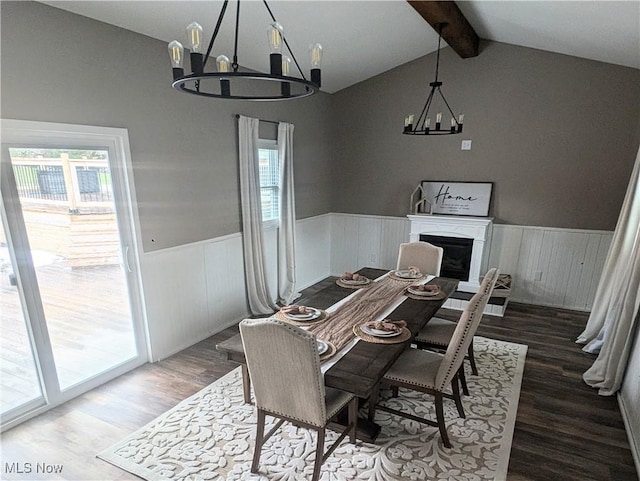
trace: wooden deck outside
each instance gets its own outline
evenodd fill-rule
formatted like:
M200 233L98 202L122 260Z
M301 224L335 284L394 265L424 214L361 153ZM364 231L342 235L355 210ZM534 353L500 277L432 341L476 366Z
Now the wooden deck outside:
M37 276L61 388L65 389L83 380L135 356L135 344L124 275L120 266L104 266L72 269L65 260L36 267ZM2 412L6 411L39 395L39 389L18 292L18 288L10 284L9 273L6 269L2 272L0 283L1 315L0 365Z

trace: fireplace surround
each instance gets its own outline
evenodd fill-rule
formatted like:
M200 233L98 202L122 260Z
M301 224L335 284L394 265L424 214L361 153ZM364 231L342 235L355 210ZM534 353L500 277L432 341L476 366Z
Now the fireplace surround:
M472 243L471 254L468 260L468 275L465 279L464 273L460 273L460 260L456 261L443 262L443 268L447 267L447 272L441 272L441 275L460 279L458 291L476 293L480 286L480 280L485 271L493 228L493 217L478 217L439 215L407 215L411 222L410 237L411 242L430 239L434 240L435 245L439 245L440 238L445 238L444 242L450 244L449 249L457 250L456 245ZM448 246L441 245L445 250ZM453 263L453 269L449 269ZM451 238L448 242L446 238Z

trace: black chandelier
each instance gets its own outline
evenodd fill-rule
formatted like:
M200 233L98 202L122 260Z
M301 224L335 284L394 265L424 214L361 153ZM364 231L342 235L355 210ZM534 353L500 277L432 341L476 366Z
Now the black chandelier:
M435 75L435 80L429 84L431 86L431 90L426 102L416 122L414 124L414 115L412 114L405 118L403 134L410 135L447 135L458 134L462 132L464 115L462 113L457 119L441 90L442 82L438 81L440 54L440 48L442 36L442 30L446 25L446 23L438 23L436 26L439 35L437 55ZM437 113L435 119L435 126L432 125L430 116L428 118L429 109L436 93L439 94L451 115L450 128L442 127L442 112Z
M217 71L205 72L205 68L221 26L229 0L225 0L212 35L205 56L202 52L203 28L195 21L186 28L189 41L191 74L184 74L184 49L181 43L176 40L169 43L168 49L173 69L173 79L172 87L182 92L212 98L258 101L286 100L306 97L317 93L321 86L321 74L322 46L317 43L309 47L311 62L310 80L306 79L284 35L283 28L276 20L266 0L262 0L272 21L267 31L271 53L269 57L270 73L238 71L238 41L240 14L240 0L237 0L233 62L226 55L219 55L216 59ZM292 61L297 68L300 77L292 76L290 73Z

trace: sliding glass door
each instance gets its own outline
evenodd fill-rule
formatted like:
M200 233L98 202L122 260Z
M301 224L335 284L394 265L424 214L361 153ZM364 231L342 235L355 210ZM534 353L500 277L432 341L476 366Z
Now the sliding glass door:
M45 406L61 402L146 361L146 352L143 316L131 192L123 156L127 154L122 132L115 129L99 129L88 136L86 131L62 132L55 129L44 137L38 130L7 129L3 120L2 171L2 193L6 238L3 242L7 253L14 253L14 261L3 270L2 324L0 361L9 373L1 377L3 426L32 409L34 401ZM20 368L9 361L12 356L21 359ZM15 289L5 297L5 284Z
M27 314L23 308L23 300L17 287L17 282L15 274L15 254L9 250L12 244L8 240L4 221L0 226L0 325L2 329L0 341L0 355L1 403L3 415L18 411L25 406L37 406L44 403L39 375L32 345Z

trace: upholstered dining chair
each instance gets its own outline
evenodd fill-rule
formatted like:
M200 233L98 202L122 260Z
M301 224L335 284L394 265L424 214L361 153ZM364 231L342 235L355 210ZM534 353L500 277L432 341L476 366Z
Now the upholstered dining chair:
M320 369L320 362L315 336L297 327L273 318L263 319L244 319L239 325L247 364L254 391L257 414L256 440L251 472L257 474L262 446L278 429L286 421L318 432L312 481L319 479L321 465L347 435L354 443L357 420L357 398L352 394L326 387ZM348 405L348 424L339 437L323 455L325 430L329 421ZM265 415L280 419L265 437Z
M437 317L433 317L418 333L414 339L414 343L419 349L442 350L446 350L456 328L457 322ZM482 281L478 292L490 297L500 272L497 268L492 268L487 272ZM473 375L478 375L478 372L473 349L473 339L469 345L467 352L467 356ZM464 394L469 395L464 371L464 367L461 367L460 378Z
M370 416L375 414L376 408L426 424L438 427L444 446L450 449L451 445L447 432L444 416L443 398L454 399L460 417L465 418L458 385L457 374L462 364L466 352L480 321L488 296L479 291L474 295L461 315L452 337L444 354L436 352L409 348L405 350L387 372L384 377L383 384L391 386L396 392L399 387L406 388L433 395L435 404L436 420L423 418L379 404L373 408L373 413L370 406ZM451 394L447 391L450 386Z
M427 242L420 241L400 244L396 270L401 270L406 269L412 266L418 267L423 274L428 274L436 276L440 275L441 266L443 257L443 248L431 244Z

